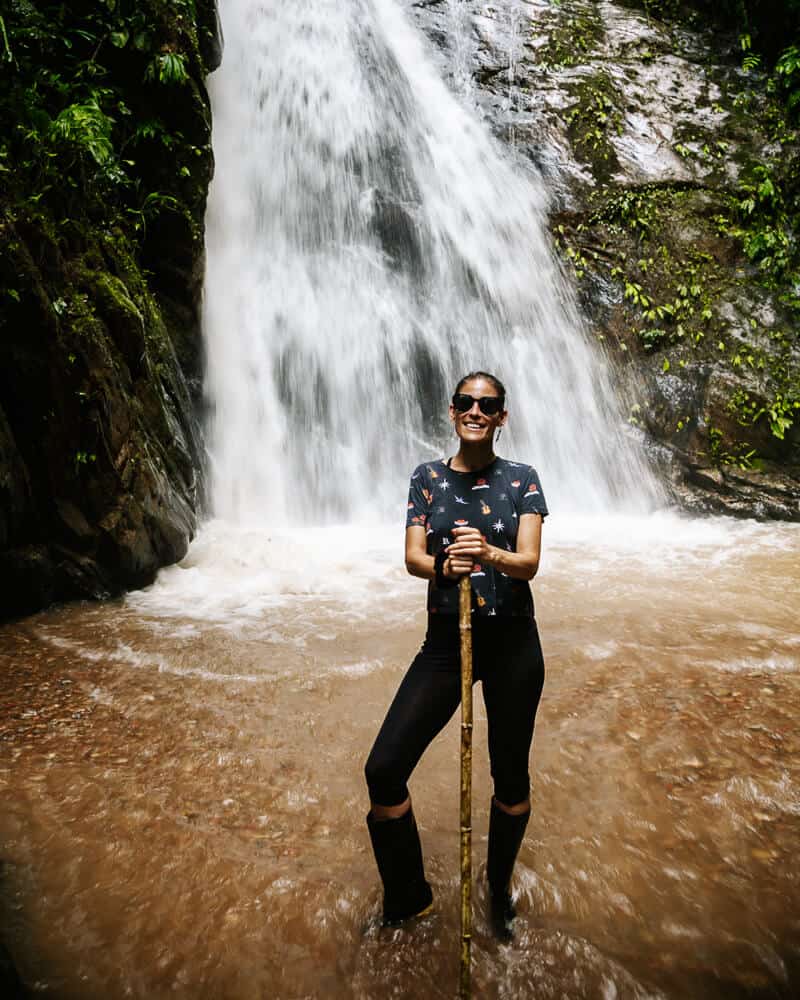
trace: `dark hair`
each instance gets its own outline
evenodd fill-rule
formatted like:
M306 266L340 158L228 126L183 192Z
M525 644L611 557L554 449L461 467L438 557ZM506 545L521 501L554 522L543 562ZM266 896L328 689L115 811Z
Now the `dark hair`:
M454 396L459 393L467 382L474 379L481 378L489 382L495 389L504 406L505 402L506 392L505 388L501 381L494 375L483 371L474 371L467 374L460 379L454 391Z

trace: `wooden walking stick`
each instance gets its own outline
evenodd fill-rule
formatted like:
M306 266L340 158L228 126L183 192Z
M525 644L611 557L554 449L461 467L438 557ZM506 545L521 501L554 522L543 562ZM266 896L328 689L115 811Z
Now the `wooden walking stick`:
M470 578L468 574L459 579L459 617L461 668L461 708L460 815L461 885L461 943L460 998L469 998L471 993L471 892L472 888L471 813L472 757L472 675L471 590Z

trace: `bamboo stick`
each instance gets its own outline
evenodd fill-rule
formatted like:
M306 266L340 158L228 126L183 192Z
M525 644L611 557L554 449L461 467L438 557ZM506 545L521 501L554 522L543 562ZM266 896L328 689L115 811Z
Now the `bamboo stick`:
M463 1000L471 996L471 938L472 852L471 847L472 737L473 720L472 707L472 644L471 621L471 587L469 575L465 575L459 582L459 616L461 667L461 705L462 711L461 732L460 807L461 891L461 939L460 996Z

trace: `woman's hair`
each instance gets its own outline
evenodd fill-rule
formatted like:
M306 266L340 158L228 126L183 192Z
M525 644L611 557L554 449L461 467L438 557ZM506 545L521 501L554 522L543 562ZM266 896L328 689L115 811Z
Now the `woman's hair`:
M459 393L467 382L474 379L481 378L491 383L504 405L506 394L505 388L501 381L494 375L483 371L474 371L467 374L460 379L454 391L454 395Z

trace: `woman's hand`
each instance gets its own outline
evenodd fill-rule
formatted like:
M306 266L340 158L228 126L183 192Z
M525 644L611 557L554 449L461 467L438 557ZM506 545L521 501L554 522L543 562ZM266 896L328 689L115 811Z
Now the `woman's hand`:
M491 562L491 548L478 528L470 527L455 527L452 533L456 539L447 549L447 559L443 567L445 575L452 578L459 577L472 572L474 564L478 562Z

